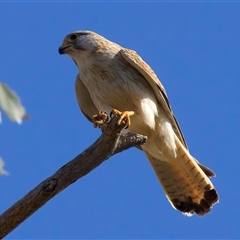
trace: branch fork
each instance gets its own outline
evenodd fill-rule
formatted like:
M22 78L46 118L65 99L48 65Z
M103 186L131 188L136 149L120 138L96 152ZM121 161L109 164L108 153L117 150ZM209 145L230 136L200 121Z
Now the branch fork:
M114 116L107 124L102 134L93 144L80 154L63 166L51 176L42 182L13 205L0 216L0 240L6 236L30 216L56 195L73 183L93 170L110 157L118 153L133 147L139 147L147 141L147 137L141 135L133 132L129 132L126 134L122 134L122 129L127 126L123 120L119 126L117 123L119 119L119 116Z

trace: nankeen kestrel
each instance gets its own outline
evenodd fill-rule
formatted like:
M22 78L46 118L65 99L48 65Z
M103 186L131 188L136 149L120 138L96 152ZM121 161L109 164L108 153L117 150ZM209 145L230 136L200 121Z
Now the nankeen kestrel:
M169 201L174 208L189 216L195 213L201 216L209 212L211 208L218 200L218 195L210 179L214 174L211 170L199 163L190 153L179 126L171 108L165 89L154 72L142 59L135 51L124 48L117 44L108 40L100 35L90 31L77 31L70 34L65 37L62 44L59 49L59 54L67 54L73 59L79 70L76 80L75 87L78 103L84 115L96 125L95 118L97 113L101 111L106 111L108 115L112 112L118 115L125 120L128 127L127 131L132 131L148 137L147 142L140 147L144 152L149 160L158 178Z

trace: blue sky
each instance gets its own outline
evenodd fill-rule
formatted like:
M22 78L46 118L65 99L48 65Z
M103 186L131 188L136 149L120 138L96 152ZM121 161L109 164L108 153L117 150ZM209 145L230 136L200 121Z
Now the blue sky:
M76 30L92 30L125 47L133 49L153 68L166 88L173 110L179 122L191 152L199 161L213 169L217 176L213 181L220 195L220 203L214 206L210 214L202 218L195 216L189 218L174 210L168 202L146 158L140 151L133 149L115 156L59 194L30 217L9 235L6 239L20 238L24 239L43 238L170 238L240 238L240 209L238 205L239 193L239 175L240 163L239 159L240 85L240 71L239 62L240 56L239 3L163 3L77 2L28 2L22 3L12 2L0 2L0 81L5 82L19 94L30 118L20 126L11 122L3 115L3 123L0 127L0 154L6 163L6 170L10 172L9 177L0 176L1 195L0 212L4 211L34 187L91 144L101 134L83 116L78 108L74 91L74 84L77 68L68 56L60 56L57 50L66 34Z

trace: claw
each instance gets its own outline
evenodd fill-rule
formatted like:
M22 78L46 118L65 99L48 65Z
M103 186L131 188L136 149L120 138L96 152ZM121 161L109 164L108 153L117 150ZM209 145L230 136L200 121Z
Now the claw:
M113 109L110 114L110 117L112 117L112 115L116 115L120 117L117 123L119 126L123 120L126 122L126 127L124 128L128 128L131 124L130 117L134 115L136 113L133 111L124 111L122 112L116 109Z
M99 111L99 113L95 115L92 116L92 121L94 125L94 128L97 128L98 127L102 129L103 125L107 122L108 122L109 118L106 111Z
M112 118L114 114L113 111L113 109L110 113L110 118Z

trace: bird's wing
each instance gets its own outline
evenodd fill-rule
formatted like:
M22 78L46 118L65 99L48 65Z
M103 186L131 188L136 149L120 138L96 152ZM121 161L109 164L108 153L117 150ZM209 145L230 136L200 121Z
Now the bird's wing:
M140 73L146 80L152 89L156 96L159 104L161 105L171 123L175 133L184 146L187 148L187 145L183 135L176 119L172 111L166 92L163 86L154 72L151 68L135 51L123 48L122 47L121 54L126 61L133 67L139 71Z
M78 104L81 110L87 119L92 122L92 116L98 113L98 111L92 100L92 99L87 89L82 82L79 74L78 74L75 81L75 91Z
M187 146L182 133L169 103L166 92L164 88L151 68L142 59L135 51L122 48L121 53L122 57L144 77L145 83L147 82L150 86L155 95L159 105L160 105L165 112L173 128L175 135L175 140L177 148L177 159L170 160L169 162L164 161L155 158L147 152L145 152L158 178L162 185L167 197L172 205L179 210L184 213L191 215L195 212L199 215L203 215L209 212L213 204L215 204L218 200L218 196L214 187L208 177L215 175L211 170L204 166L199 164L196 159L191 156L187 148ZM142 81L140 77L138 81Z
M174 131L176 135L181 142L187 150L187 145L181 130L172 110L168 99L167 94L163 86L159 80L157 76L148 64L134 51L129 49L123 48L120 51L122 57L144 77L154 92L159 104L161 105L170 121ZM209 178L215 176L214 172L210 169L207 167L201 164L194 158L194 159L198 164L199 166Z

